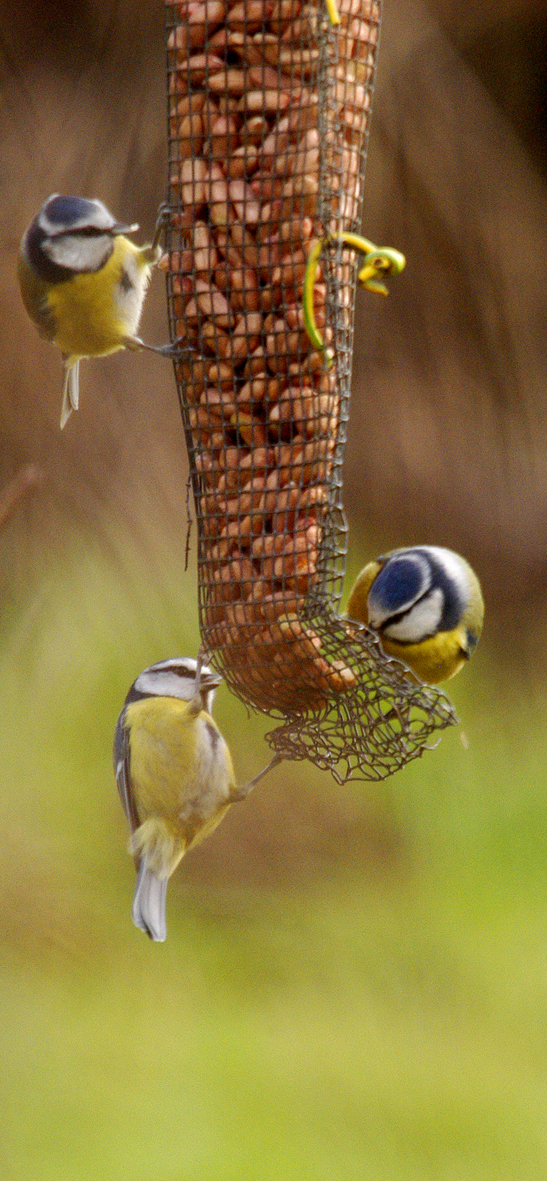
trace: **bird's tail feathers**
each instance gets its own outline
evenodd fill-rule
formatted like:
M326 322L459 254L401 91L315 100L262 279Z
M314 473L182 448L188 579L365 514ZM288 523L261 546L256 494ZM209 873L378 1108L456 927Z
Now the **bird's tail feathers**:
M60 428L63 429L73 410L79 409L79 359L72 360L68 357L64 359L64 370L63 397L60 424Z
M183 855L185 850L166 821L159 817L148 817L131 836L129 847L138 864L138 874L132 910L133 921L138 928L144 931L155 941L164 941L166 937L165 906L167 882Z
M132 918L136 927L143 931L154 941L163 942L166 938L166 902L167 878L162 879L149 869L144 858L139 867L132 909Z

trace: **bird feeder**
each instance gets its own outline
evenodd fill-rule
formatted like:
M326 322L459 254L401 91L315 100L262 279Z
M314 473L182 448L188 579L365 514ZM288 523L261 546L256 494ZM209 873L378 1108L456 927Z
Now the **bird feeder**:
M166 3L169 163L166 269L171 338L190 351L174 364L198 522L198 589L203 652L240 699L279 722L267 737L275 755L310 760L342 782L351 775L380 780L422 753L435 731L457 720L444 693L412 681L402 664L386 656L373 632L339 615L347 532L342 503L342 461L348 426L357 255L350 242L360 233L364 173L380 27L380 0L279 0L170 0ZM304 292L311 257L313 264L312 291Z

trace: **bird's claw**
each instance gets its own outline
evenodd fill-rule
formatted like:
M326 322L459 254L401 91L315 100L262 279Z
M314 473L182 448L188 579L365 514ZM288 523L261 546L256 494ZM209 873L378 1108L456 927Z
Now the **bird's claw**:
M159 347L156 350L159 354L175 361L188 354L196 352L191 346L182 347L175 341Z
M176 361L187 354L196 351L190 346L181 348L177 341L168 343L162 346L153 346L148 344L137 337L126 337L124 340L124 345L127 349L135 351L149 351Z
M168 224L171 210L168 202L164 201L159 205L152 245L152 250L159 246L160 239Z

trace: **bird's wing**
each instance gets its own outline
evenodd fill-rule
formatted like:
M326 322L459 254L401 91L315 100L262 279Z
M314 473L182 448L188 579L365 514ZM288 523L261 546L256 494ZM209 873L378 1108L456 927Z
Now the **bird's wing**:
M124 723L126 710L123 710L118 719L114 741L114 766L118 790L122 804L130 825L131 835L140 826L132 790L130 767L130 755L129 732Z

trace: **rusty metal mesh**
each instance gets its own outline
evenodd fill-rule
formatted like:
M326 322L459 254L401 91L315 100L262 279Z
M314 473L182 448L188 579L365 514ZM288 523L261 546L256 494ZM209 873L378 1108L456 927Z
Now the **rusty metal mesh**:
M175 363L177 384L188 449L198 525L198 585L203 648L236 694L248 704L284 722L267 736L274 751L286 758L309 759L342 781L352 774L379 780L423 752L434 731L456 721L451 705L442 692L411 682L400 664L384 655L373 633L338 616L344 569L347 530L342 507L342 461L348 423L356 265L352 253L335 243L323 249L314 294L316 324L335 361L310 341L305 329L302 302L304 271L312 243L319 237L360 229L363 179L380 21L380 0L340 0L341 25L331 26L322 0L170 0L166 3L169 153L169 219L166 265L171 338L195 350Z

